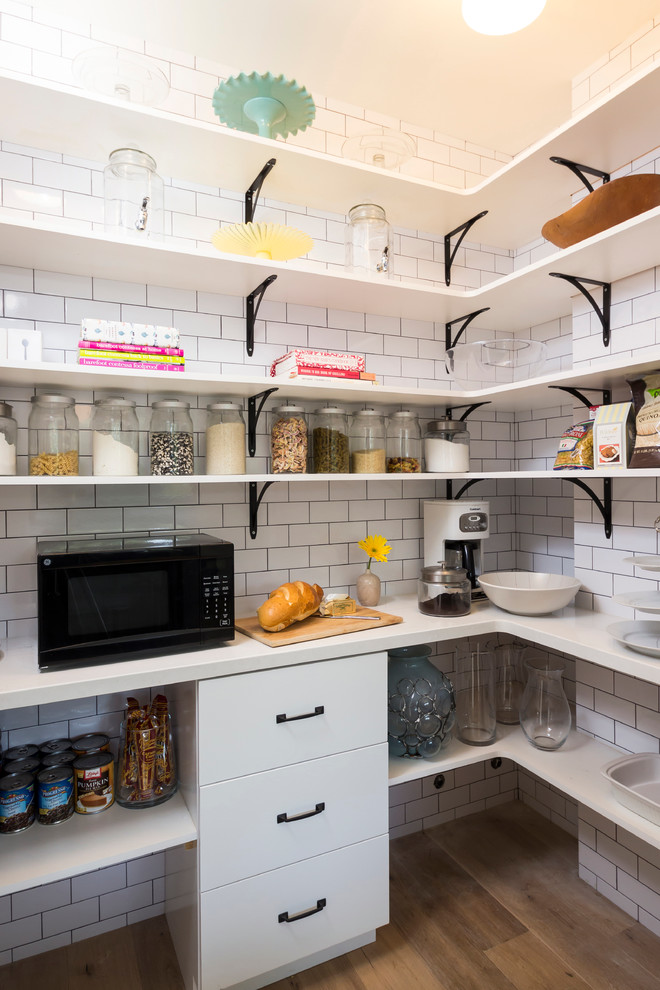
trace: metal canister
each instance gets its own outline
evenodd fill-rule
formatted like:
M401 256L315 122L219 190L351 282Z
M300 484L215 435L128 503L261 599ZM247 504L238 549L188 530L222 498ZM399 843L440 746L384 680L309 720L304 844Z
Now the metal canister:
M71 740L63 738L64 739L59 739L51 740L41 745L40 750L40 754L43 756L63 752L71 749L72 745Z
M37 757L29 757L24 759L14 760L4 765L3 774L21 774L28 773L34 776L42 764Z
M71 750L66 750L66 751L43 756L41 763L43 768L59 766L70 765L77 759L77 755Z
M42 769L37 776L37 820L40 825L55 825L67 820L73 815L74 809L73 767L69 766L58 766Z
M109 751L109 736L97 733L95 734L87 734L74 739L70 744L72 749L77 756L103 751Z
M10 774L0 778L0 834L12 834L23 831L32 825L35 818L34 779L31 774Z
M12 747L5 752L4 757L5 764L12 761L37 756L38 752L38 746L31 744L26 744L18 746Z
M111 753L98 751L77 757L73 765L75 788L75 812L82 814L94 814L105 810L111 806L114 801L114 761Z

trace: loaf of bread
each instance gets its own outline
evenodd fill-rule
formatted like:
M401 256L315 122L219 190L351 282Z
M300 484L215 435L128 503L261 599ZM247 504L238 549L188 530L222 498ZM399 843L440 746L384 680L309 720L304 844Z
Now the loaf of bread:
M313 614L318 608L323 598L324 592L318 585L310 585L302 581L296 581L283 584L270 593L269 598L257 609L257 618L263 629L270 632L278 632L298 621L302 620Z

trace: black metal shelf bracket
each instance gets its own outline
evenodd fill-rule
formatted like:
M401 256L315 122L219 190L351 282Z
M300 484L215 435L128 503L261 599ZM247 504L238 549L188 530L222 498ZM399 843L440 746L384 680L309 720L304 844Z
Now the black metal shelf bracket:
M245 193L245 223L252 222L262 184L276 163L276 159L272 158L266 164Z
M489 211L486 210L481 212L445 235L444 241L445 282L448 287L451 281L451 268L458 250L464 238L473 225L480 219L484 217ZM452 251L451 246L451 238L457 234L461 234L460 235Z
M278 387L273 387L248 398L248 452L250 457L254 457L256 450L256 428L264 403L272 393L278 391ZM257 408L257 400L261 400Z
M250 535L252 539L256 539L258 528L257 520L258 516L258 510L266 490L275 482L271 481L267 481L263 485L258 495L257 492L257 482L249 482L249 523Z
M481 314L489 310L491 307L484 307L467 315L445 323L445 349L448 350L456 345L471 321ZM452 330L453 324L464 322L452 340Z
M589 302L599 318L602 327L603 347L609 346L610 340L611 285L612 283L555 272L549 272L550 276L564 279L570 283L582 293ZM603 293L602 310L591 294L582 283L602 287Z
M264 294L266 290L277 278L277 274L273 274L268 277L246 297L246 351L248 356L252 356L254 351L254 332L255 324L259 308Z
M612 534L612 478L604 478L603 498L602 502L598 497L589 487L585 482L580 479L569 477L565 477L562 473L561 480L565 480L577 486L589 496L598 509L602 517L604 526L604 535L608 540Z
M610 405L612 401L611 389L585 388L581 388L557 385L550 385L549 388L564 391L571 395L587 407L591 407L593 404L583 393L584 391L591 392L596 392L602 395L602 405Z
M446 484L446 500L457 500L472 486L484 480L481 478L477 478L466 481L454 496L453 491L453 483L452 479L447 479Z
M491 400L484 400L484 401L471 404L466 407L464 406L455 406L447 408L445 418L450 420L453 418L452 413L454 410L463 409L465 410L459 418L459 421L464 421L477 409L483 406L491 403Z
M577 163L559 156L551 156L550 161L565 166L577 176L590 192L594 192L594 187L589 181L583 173L602 179L603 184L608 183L611 177L607 172Z

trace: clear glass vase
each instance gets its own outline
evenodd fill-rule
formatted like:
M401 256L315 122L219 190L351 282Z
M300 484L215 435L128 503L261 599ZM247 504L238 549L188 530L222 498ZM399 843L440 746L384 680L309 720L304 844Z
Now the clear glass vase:
M398 756L429 759L437 754L450 737L455 718L455 707L452 686L447 677L432 664L428 658L432 651L428 644L391 650L388 653L388 742L391 755Z
M503 724L519 724L520 718L520 706L523 692L522 655L523 647L516 644L501 644L495 649L496 665L496 683L495 687L496 709L496 721Z
M528 679L522 697L520 712L520 724L527 739L535 747L544 750L555 750L560 748L568 737L572 723L570 707L562 684L563 664L554 658L530 657L525 660Z

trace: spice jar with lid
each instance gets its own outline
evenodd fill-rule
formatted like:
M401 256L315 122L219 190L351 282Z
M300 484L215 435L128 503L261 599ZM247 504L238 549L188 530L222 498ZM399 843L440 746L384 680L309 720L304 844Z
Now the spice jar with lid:
M424 452L426 472L435 473L456 471L461 472L469 470L469 450L470 438L465 421L446 418L429 422L424 435Z
M313 469L314 473L349 473L349 453L348 420L347 414L340 407L328 405L315 411L312 421L312 441Z
M238 403L227 401L218 401L207 405L206 445L206 475L240 475L246 473L246 428L241 408Z
M184 400L170 399L153 402L149 436L149 444L152 475L170 476L192 475L194 470L193 425L189 410L191 405Z
M92 421L92 453L93 475L98 476L138 476L138 442L139 426L135 408L136 404L134 400L121 397L109 397L95 400Z
M422 440L419 423L416 414L410 410L403 410L390 414L387 425L387 473L421 473Z
M471 609L471 585L466 569L460 567L460 551L446 550L446 561L423 567L418 584L418 608L421 613L437 616L455 617L469 614Z
M17 427L16 421L12 416L12 405L0 400L0 476L16 475Z
M285 473L307 473L308 433L306 415L302 406L292 403L285 403L275 408L271 414L271 471L276 474Z
M372 408L365 408L354 413L351 420L350 435L351 469L352 473L365 474L386 473L385 430L383 416L376 410Z
M348 269L357 273L388 277L392 271L392 246L391 229L386 217L385 211L381 206L366 203L354 206L349 211L349 222L346 228L345 249L345 264Z
M75 410L75 402L73 398L58 394L44 394L31 397L32 407L28 423L29 474L33 476L78 476L79 422Z

